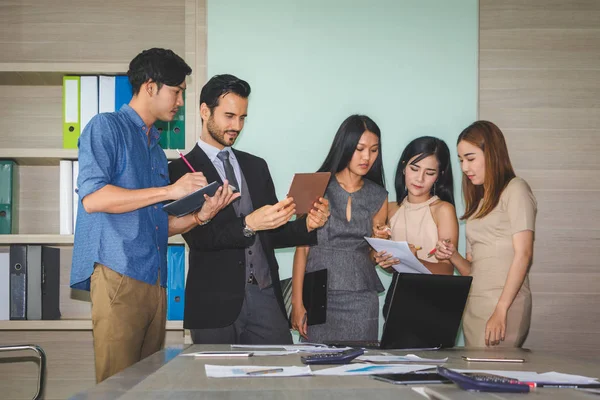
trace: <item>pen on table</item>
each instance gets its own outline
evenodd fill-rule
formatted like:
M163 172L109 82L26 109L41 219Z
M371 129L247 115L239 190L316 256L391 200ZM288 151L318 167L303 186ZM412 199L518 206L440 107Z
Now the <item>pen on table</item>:
M178 153L183 160L192 172L196 172L195 170L182 153L178 150L177 151Z
M562 388L585 389L596 389L600 388L600 383L589 383L585 384L569 383L556 383L546 382L548 383L525 382L521 381L521 383L529 385L532 388Z
M246 375L260 375L273 373L282 372L285 370L282 368L273 368L275 369L270 369L251 371L246 373Z

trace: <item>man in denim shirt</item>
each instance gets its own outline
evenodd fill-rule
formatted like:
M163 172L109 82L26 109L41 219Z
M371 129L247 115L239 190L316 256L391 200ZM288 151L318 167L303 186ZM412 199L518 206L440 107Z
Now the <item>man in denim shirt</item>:
M170 50L153 48L142 52L130 62L128 75L133 91L133 97L129 105L124 105L117 112L100 114L94 117L85 128L79 140L79 162L78 191L80 203L76 227L71 276L71 287L90 291L97 381L101 381L157 351L163 346L166 320L166 259L168 236L186 232L199 224L208 223L217 212L239 195L233 195L226 182L204 205L197 213L178 218L168 216L162 208L162 202L178 199L206 185L207 181L202 173L189 173L173 185L169 185L167 158L159 145L159 131L152 125L158 120L171 121L183 103L186 76L191 74L191 68L178 56Z

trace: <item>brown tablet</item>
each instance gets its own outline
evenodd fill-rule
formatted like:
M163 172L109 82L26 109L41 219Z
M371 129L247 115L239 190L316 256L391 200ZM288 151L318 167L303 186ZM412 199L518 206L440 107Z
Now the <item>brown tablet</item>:
M323 197L331 176L331 172L318 172L314 173L296 173L293 178L288 194L288 197L293 197L296 205L296 214L299 215L306 214L313 208L313 204L321 197Z

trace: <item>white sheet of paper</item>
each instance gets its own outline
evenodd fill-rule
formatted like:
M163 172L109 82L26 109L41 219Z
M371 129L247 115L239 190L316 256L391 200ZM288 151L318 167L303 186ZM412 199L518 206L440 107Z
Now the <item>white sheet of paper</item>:
M210 378L228 378L235 377L252 378L275 377L308 376L312 375L312 372L309 366L302 367L294 366L261 366L253 365L233 366L211 365L206 364L205 367L206 376ZM247 372L264 371L271 370L273 369L282 369L284 371L253 375L248 375Z
M428 369L432 368L432 365L409 364L379 364L355 363L351 363L330 368L322 369L313 371L313 375L326 376L340 376L363 375L383 374L406 373Z
M222 357L226 358L230 357L241 358L246 358L251 356L255 352L247 351L249 352L231 351L232 352L224 351L201 351L197 352L181 354L178 356L187 356L211 358L212 357Z
M295 345L231 345L231 349L250 349L248 350L257 349L281 349L285 351L289 351L307 353L326 353L341 352L350 349L350 347L339 348L337 347L329 347L325 345L316 344L309 344L305 345L301 344Z
M427 399L432 400L432 396L431 398L425 391L425 387L420 387L411 386L411 389L422 396Z
M447 362L448 358L434 359L422 358L416 355L412 354L407 354L406 356L384 355L363 355L356 358L361 361L365 361L387 363L397 362L404 363L423 363L442 364Z
M281 351L263 350L254 350L253 353L254 356L283 356L288 355L295 354L299 353L299 350L285 350Z
M534 371L516 371L494 370L455 369L457 372L464 373L485 373L497 375L528 382L551 383L570 383L574 384L597 383L597 378L554 372L538 373Z
M198 352L192 353L180 354L180 356L194 356L198 358L223 357L225 358L230 357L237 357L235 358L242 357L242 355L235 354L239 352ZM282 356L300 353L298 350L252 350L247 352L252 354L252 356Z
M372 247L378 252L384 251L390 254L395 258L400 259L400 263L392 266L398 272L411 273L432 274L413 254L410 249L407 242L400 242L376 238L364 237L371 247Z

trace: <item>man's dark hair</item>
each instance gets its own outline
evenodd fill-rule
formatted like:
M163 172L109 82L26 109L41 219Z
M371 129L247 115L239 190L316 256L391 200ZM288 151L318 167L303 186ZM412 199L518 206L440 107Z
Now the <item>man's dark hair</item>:
M247 82L229 74L214 75L204 86L201 91L200 98L200 104L205 103L212 113L214 108L218 106L220 97L229 93L233 93L243 98L248 98L250 94L251 90L250 86Z
M185 61L171 50L159 48L152 48L143 51L139 54L130 62L127 74L132 87L133 95L137 95L142 84L148 81L156 82L159 91L163 84L169 86L177 86L184 82L187 75L191 74L192 70Z

